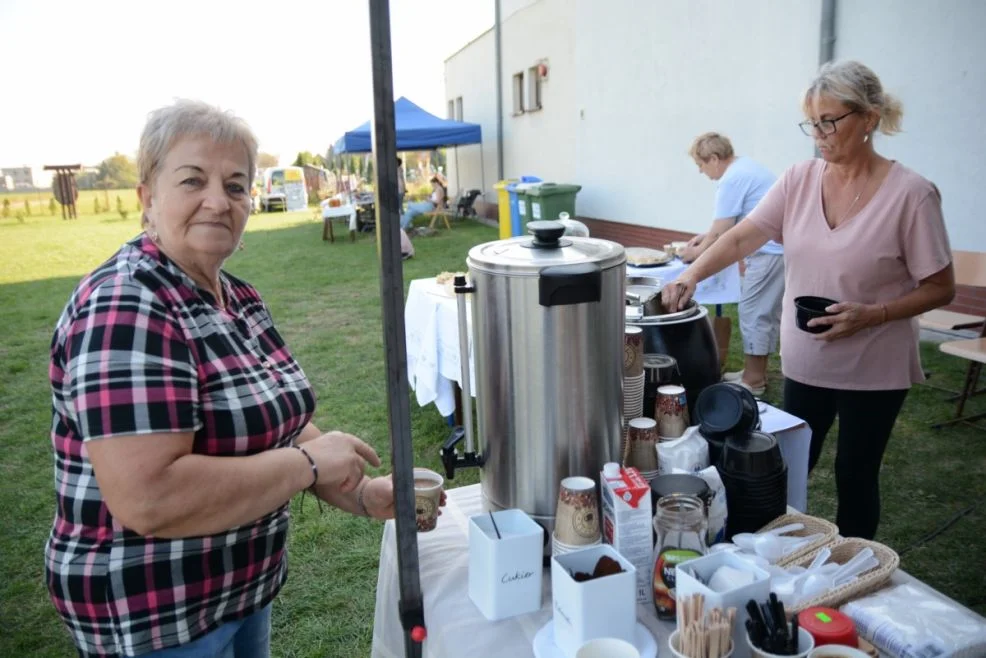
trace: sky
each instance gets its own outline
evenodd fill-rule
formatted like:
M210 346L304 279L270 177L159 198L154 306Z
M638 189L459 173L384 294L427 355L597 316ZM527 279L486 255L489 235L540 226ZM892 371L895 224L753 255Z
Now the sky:
M237 0L84 0L0 0L0 167L80 162L90 166L117 152L134 156L147 113L178 98L197 98L233 112L251 124L263 151L280 156L282 165L292 162L298 151L322 152L344 133L371 118L372 104L368 3L364 0ZM445 117L444 60L493 24L493 0L390 0L395 99L403 95L434 114Z

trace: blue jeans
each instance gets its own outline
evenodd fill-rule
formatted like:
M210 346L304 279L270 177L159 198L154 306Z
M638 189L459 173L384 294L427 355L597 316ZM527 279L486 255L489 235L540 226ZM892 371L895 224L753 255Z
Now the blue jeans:
M429 212L435 209L435 205L432 201L408 202L406 211L402 216L400 222L402 228L407 229L416 216Z
M218 628L190 643L145 654L141 658L270 658L271 603L261 610L245 618L223 624Z

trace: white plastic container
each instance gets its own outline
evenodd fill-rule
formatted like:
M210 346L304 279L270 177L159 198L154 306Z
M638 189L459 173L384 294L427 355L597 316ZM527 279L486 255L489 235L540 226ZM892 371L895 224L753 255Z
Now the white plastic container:
M493 621L537 611L541 608L542 594L544 529L522 511L514 508L495 512L482 514L469 517L468 593L470 598L486 618Z
M556 645L567 658L575 658L579 648L589 641L598 638L616 638L633 644L635 638L636 618L636 569L609 544L602 544L585 549L552 557L551 566L553 618ZM576 581L573 577L574 572L592 573L601 556L606 556L618 562L623 569L621 573L581 582Z
M750 652L745 625L749 615L746 609L746 604L751 598L759 602L768 600L770 591L770 574L765 570L739 557L732 552L724 552L720 551L687 561L676 567L676 586L675 597L678 602L694 594L702 594L704 598L703 615L715 607L725 610L731 607L737 608L732 638L734 647L733 658L749 658ZM710 580L719 567L727 565L740 571L752 573L754 577L753 582L724 592L714 591L704 584Z

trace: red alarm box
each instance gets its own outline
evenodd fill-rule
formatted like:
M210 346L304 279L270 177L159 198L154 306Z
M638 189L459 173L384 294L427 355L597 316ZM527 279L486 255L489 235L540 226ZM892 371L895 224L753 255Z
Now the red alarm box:
M811 607L799 613L798 618L799 626L807 631L813 636L816 646L835 644L858 648L858 635L854 624L851 618L835 609L820 607Z

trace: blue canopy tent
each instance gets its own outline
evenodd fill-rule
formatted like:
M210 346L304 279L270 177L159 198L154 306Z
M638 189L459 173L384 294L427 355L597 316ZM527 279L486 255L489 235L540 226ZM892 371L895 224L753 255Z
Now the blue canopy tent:
M394 104L396 131L397 151L422 151L445 147L473 144L480 144L481 182L480 190L485 190L485 175L482 151L481 125L439 118L423 109L404 97L400 97ZM333 146L334 153L368 153L372 151L372 123L368 121L358 127L345 133ZM456 152L456 173L458 177L457 150Z

